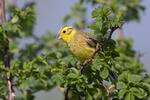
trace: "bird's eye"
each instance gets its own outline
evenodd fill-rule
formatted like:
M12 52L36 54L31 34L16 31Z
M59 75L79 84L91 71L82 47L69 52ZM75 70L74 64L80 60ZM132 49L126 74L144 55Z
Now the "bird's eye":
M65 29L63 32L64 33L66 33Z

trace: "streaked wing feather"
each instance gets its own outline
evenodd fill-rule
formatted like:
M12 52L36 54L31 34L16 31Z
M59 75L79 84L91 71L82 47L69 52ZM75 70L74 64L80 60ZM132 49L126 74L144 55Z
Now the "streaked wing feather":
M84 36L88 45L89 46L93 48L96 48L97 44L97 42L96 38L93 37L93 35L87 33L83 33Z
M93 47L91 48L96 48L97 42L96 40L90 37L91 38L87 38L87 42L88 46Z

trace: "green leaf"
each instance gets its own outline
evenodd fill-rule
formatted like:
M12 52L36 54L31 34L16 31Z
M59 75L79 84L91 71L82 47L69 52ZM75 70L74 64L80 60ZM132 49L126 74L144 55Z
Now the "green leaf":
M108 69L105 67L104 66L100 72L100 76L104 79L106 79L108 77L109 73Z
M79 74L79 71L75 68L73 67L69 69L73 72L71 73Z
M132 94L138 97L138 98L142 98L146 96L146 95L143 89L139 88L132 87L130 90Z
M130 93L128 93L125 98L125 100L135 100L135 97Z
M95 57L95 60L92 64L91 68L93 71L97 71L95 70L100 71L100 68L101 62L99 58L100 57Z
M0 32L2 32L2 27L0 25Z
M121 89L118 94L119 98L124 98L122 97L126 94L127 90L125 89Z
M61 85L64 81L64 77L62 73L55 73L51 78L52 81L58 85Z
M68 76L68 78L78 78L78 74L70 73L66 76Z
M130 93L128 93L125 98L125 100L130 100Z
M85 97L85 100L93 100L93 96L89 93L87 93Z
M150 91L150 83L144 83L146 82L142 83L141 84L142 88L144 88L146 90Z
M40 79L46 88L47 84L47 81L41 78Z
M106 6L103 6L102 10L103 12L103 16L107 16L111 14L111 9ZM102 13L101 12L101 14L102 14Z
M117 89L123 89L127 88L126 84L122 82L118 82L117 85Z
M100 15L100 11L101 7L100 6L98 7L94 10L92 12L92 18L98 17Z
M138 75L128 74L128 81L131 83L136 83L140 82L143 78L142 76Z
M40 61L46 65L48 65L48 63L40 56L37 57L39 61Z
M2 27L3 31L11 31L12 27L13 26L9 23L6 23L2 24Z
M96 24L92 24L87 27L91 28L93 30L99 30L99 28Z
M118 80L121 81L125 82L126 81L128 77L128 73L127 72L123 72L120 76L119 74Z
M16 23L19 19L17 15L16 15L12 18L11 22L13 23Z
M81 86L81 84L76 84L76 88L78 92L83 92L84 90Z

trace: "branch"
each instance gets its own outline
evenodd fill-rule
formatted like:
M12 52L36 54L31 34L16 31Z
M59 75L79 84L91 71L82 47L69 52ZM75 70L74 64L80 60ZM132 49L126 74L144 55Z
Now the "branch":
M9 77L8 72L5 72L5 76L7 81L7 85L9 92L8 98L6 99L10 100L14 100L15 94L14 93L13 86L10 76ZM7 36L6 38L6 42L7 42L5 47L4 50L4 61L5 67L6 67L10 68L10 64L9 49L9 41ZM6 21L5 12L5 0L0 0L0 1L1 15L0 13L1 17L1 21L3 25Z
M72 86L68 86L65 93L65 99L63 100L69 100L68 94L71 87Z
M112 27L108 37L106 41L102 44L100 45L98 49L96 49L96 50L89 59L84 61L84 63L83 63L80 71L82 75L84 70L84 69L88 64L91 60L92 62L92 60L96 54L97 53L100 51L103 51L103 48L106 43L109 42L114 31L118 28L120 27L118 26L116 27ZM68 95L69 89L70 91L71 86L68 86L65 93L65 100L69 100ZM104 86L103 82L100 81L100 82L104 87L106 90L108 94L109 92L109 91L105 85ZM79 100L83 99L79 97Z
M96 49L96 50L88 60L85 60L83 64L82 65L81 71L80 69L81 75L83 73L84 69L88 64L91 60L92 62L92 60L96 54L97 53L100 51L103 51L103 48L106 43L109 42L114 31L118 28L120 27L119 26L113 27L112 27L109 33L109 37L108 35L107 41L106 39L104 43L100 43L102 44L97 48L99 49Z
M68 94L71 87L72 86L68 86L65 93L65 99L63 100L69 100ZM82 100L82 99L79 95L78 100Z
M109 42L111 38L114 31L118 28L120 27L118 26L114 27L112 27L109 33L109 35L107 39L106 39L104 43L100 43L102 44L97 48L99 49L96 49L96 50L91 57L87 60L85 60L85 61L82 65L81 71L80 69L80 71L82 75L85 68L88 64L91 60L92 62L92 60L96 54L97 53L100 51L103 51L103 47L108 43L106 42ZM102 81L99 82L103 85L103 86L108 94L110 93L110 90L104 85Z

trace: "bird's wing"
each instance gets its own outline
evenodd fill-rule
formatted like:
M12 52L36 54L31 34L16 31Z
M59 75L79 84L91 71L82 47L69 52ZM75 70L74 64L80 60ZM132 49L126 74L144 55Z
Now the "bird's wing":
M92 37L94 36L88 33L83 33L83 34L88 45L89 46L93 48L96 48L97 44L97 41L95 37Z

